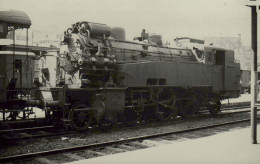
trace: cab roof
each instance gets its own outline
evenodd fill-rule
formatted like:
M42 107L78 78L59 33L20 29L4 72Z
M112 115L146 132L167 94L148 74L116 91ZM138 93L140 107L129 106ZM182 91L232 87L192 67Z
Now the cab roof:
M31 21L27 14L25 12L17 10L12 10L0 9L0 22L4 22L8 24L9 26L13 26L21 28L29 28L31 24Z

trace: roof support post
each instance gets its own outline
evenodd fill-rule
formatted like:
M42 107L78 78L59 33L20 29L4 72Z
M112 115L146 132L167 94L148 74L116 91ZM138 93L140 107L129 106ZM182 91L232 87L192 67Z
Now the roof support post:
M13 29L13 78L15 78L15 26Z
M257 29L259 21L256 20L260 17L259 13L259 1L257 0L250 0L248 5L247 6L251 7L251 45L253 52L254 55L252 59L251 72L251 93L252 97L251 104L251 143L253 144L257 144L257 109L256 105L257 97L257 81L258 77L257 66L257 56L260 52L258 47L257 49L257 40L259 40L260 42L260 38L257 34Z

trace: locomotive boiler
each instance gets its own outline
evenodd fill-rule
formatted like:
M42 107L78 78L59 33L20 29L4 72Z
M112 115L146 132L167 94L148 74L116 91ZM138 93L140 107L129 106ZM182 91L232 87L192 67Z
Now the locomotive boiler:
M136 37L134 42L125 40L125 30L122 28L112 28L107 25L89 22L77 22L65 31L61 43L60 53L57 58L57 87L40 87L36 92L36 99L41 101L41 107L47 111L52 119L62 121L64 125L70 125L78 130L84 130L93 125L99 125L104 123L127 122L133 122L152 119L169 119L178 116L186 116L193 115L202 110L208 110L213 114L217 114L220 110L220 101L224 99L239 97L240 86L239 82L240 76L240 65L234 62L234 53L232 50L208 46L199 47L193 46L189 48L169 47L163 44L160 35L150 35L143 30L140 37Z

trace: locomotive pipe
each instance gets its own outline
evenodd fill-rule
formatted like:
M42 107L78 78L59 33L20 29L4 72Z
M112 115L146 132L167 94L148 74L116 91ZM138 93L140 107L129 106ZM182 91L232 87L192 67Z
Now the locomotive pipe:
M46 102L46 107L56 107L61 105L61 101L50 101Z
M56 107L61 105L61 101L50 101L36 100L27 100L26 102L27 106L36 107Z
M29 106L34 107L39 106L40 102L40 100L27 100L26 102L27 106Z

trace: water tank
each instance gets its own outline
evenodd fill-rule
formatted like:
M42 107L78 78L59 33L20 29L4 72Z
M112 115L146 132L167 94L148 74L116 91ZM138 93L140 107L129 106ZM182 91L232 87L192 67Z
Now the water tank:
M125 37L125 32L124 28L118 27L114 27L113 29L112 27L111 33L111 37L116 38L114 39L125 41L126 35Z
M160 35L151 35L149 36L149 40L152 44L153 43L157 45L162 45L162 36Z

